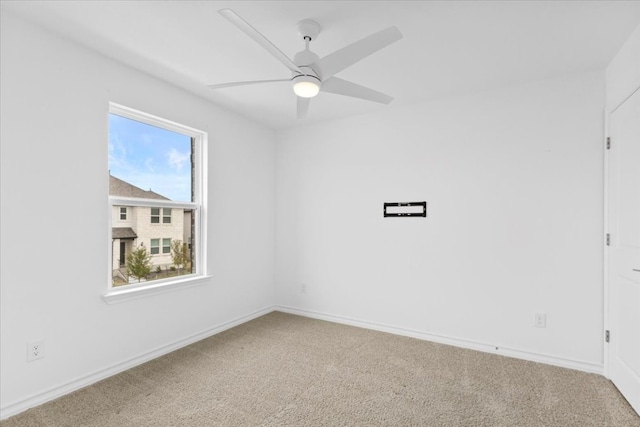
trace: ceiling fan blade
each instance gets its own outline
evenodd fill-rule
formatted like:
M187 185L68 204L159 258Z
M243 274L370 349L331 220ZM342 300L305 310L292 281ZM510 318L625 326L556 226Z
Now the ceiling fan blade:
M235 82L209 85L206 86L212 89L218 89L237 86L257 84L267 83L284 82L291 82L291 79L278 79L276 80L269 80L249 81Z
M297 117L298 119L302 119L306 117L309 106L311 99L312 98L306 98L297 96Z
M381 49L399 40L403 37L399 30L395 27L389 27L353 43L326 56L316 61L311 67L320 76L322 80L329 78L346 68Z
M371 101L385 104L389 104L394 98L383 93L342 79L336 77L332 77L322 82L321 91L358 98Z
M222 9L217 11L224 17L259 44L293 72L304 74L296 64L290 59L278 48L257 30L241 17L235 13L232 9Z

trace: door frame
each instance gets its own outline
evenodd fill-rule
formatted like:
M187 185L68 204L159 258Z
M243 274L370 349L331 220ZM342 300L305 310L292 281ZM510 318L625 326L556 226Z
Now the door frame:
M603 311L604 317L603 324L603 328L601 336L603 341L603 375L610 380L609 371L609 346L605 339L605 335L610 326L609 319L609 247L606 242L606 235L610 232L609 227L609 154L606 143L610 131L609 126L609 117L621 104L609 111L605 108L604 115L604 123L603 150L604 154L603 158L604 166L603 170L604 178L604 202L603 211L604 223L602 240L604 249L603 252Z

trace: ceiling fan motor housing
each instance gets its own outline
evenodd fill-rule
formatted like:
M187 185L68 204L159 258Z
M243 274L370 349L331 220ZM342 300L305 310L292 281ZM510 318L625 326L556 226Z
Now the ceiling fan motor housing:
M307 49L306 49L294 55L294 62L301 70L304 74L311 75L315 77L319 78L318 74L309 66L319 59L319 56ZM299 73L294 72L293 77Z
M314 53L307 49L295 54L294 62L304 74L300 74L296 72L292 72L292 84L296 95L306 98L315 96L319 91L321 84L321 79L309 65L314 63L319 57Z
M295 55L293 61L304 74L300 74L296 72L292 72L292 81L293 89L296 95L303 98L310 98L316 96L320 90L321 80L317 73L311 68L311 64L315 63L319 58L316 54L310 51L309 46L309 42L317 37L320 31L320 27L315 21L309 20L303 20L297 23L298 32L305 42L305 49Z

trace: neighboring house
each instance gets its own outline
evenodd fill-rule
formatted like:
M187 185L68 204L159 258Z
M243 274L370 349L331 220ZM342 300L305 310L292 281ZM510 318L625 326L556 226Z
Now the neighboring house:
M140 246L144 246L151 255L151 261L154 268L158 266L164 269L168 268L172 265L171 250L171 241L180 240L190 248L191 238L191 212L178 208L149 207L114 205L112 209L112 267L114 271L124 268L126 263L126 257L131 251ZM110 175L109 190L109 195L114 196L161 200L171 200L150 190L144 190L118 178ZM190 250L186 253L190 260Z

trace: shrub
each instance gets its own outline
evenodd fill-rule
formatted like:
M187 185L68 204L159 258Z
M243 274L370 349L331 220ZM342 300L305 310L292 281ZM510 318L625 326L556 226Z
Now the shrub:
M142 278L145 278L151 271L151 257L144 246L140 246L127 255L126 267L129 275L135 278L140 282Z

